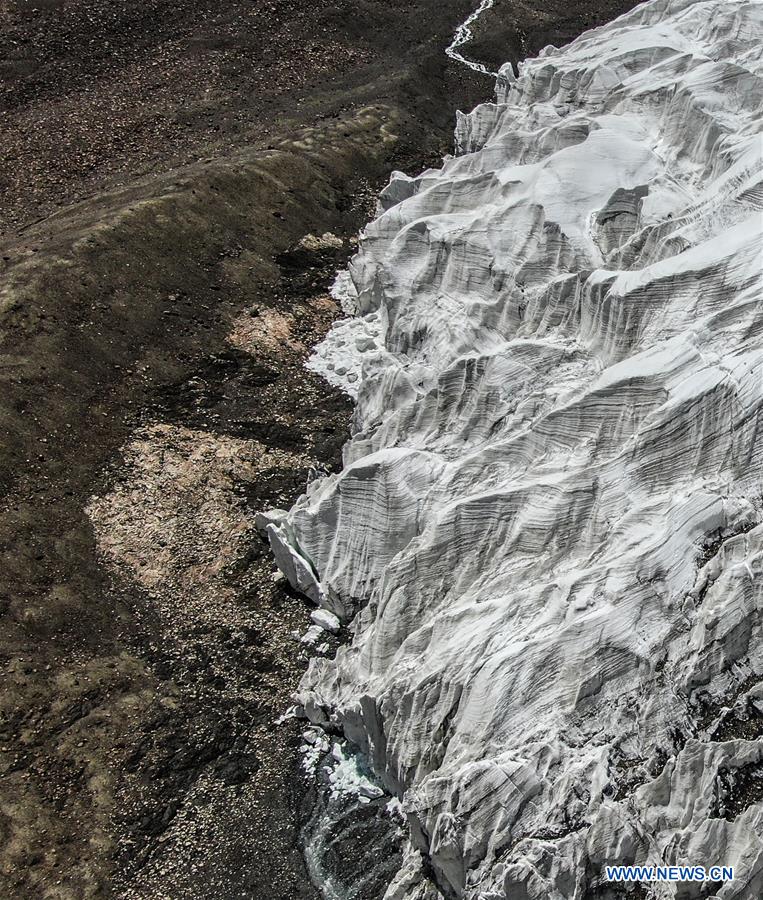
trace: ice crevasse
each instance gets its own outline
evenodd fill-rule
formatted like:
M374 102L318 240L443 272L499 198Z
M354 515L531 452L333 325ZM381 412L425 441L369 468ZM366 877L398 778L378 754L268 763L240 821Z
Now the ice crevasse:
M605 863L734 865L736 879L716 887L712 896L750 900L763 896L763 416L763 173L761 132L763 3L752 0L653 0L562 49L548 48L514 74L507 64L497 78L496 99L457 119L456 156L414 178L395 172L350 266L357 315L337 324L311 362L335 381L352 371L357 405L341 473L314 481L283 522L268 526L275 556L292 584L347 624L352 638L332 659L313 659L298 698L309 719L342 729L405 810L411 839L405 864L386 894L395 900L436 897L482 900L600 900L621 895L605 879Z

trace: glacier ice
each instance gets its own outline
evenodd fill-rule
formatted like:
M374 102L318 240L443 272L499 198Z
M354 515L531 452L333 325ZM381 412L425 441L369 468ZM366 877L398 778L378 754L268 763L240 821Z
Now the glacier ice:
M368 758L378 781L406 810L410 842L406 863L387 895L398 900L440 896L476 900L589 900L620 896L604 880L604 864L635 863L733 865L737 875L713 896L749 900L763 896L762 681L763 458L762 143L761 136L763 3L752 0L653 0L560 50L552 48L497 77L496 100L457 118L456 156L414 178L395 173L350 265L356 316L338 323L322 350L337 383L350 371L358 404L341 474L314 481L284 520L267 526L278 561L291 583L349 626L353 638L331 659L313 659L297 700L311 721L338 729ZM676 896L674 887L663 885L650 896Z
M335 634L339 632L340 628L340 622L337 616L326 609L318 608L311 613L311 621L316 625L320 627L322 631Z

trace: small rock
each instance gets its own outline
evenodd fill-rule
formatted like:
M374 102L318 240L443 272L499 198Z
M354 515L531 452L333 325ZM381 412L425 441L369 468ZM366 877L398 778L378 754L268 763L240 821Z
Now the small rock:
M342 240L331 232L327 232L319 237L309 234L302 238L298 245L302 249L313 252L317 251L333 249L341 249L343 245Z

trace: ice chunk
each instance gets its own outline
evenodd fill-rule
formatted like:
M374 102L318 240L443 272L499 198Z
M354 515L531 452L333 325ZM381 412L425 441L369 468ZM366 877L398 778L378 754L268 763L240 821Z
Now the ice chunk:
M322 629L331 633L335 634L339 632L341 625L338 617L327 609L316 609L311 612L311 621Z

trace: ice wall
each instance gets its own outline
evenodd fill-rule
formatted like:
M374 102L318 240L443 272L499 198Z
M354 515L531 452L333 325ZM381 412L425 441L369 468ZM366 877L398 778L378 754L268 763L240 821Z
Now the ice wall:
M497 100L458 118L457 156L413 179L396 172L350 266L360 319L339 324L316 357L338 377L351 371L358 405L341 475L314 482L280 527L270 526L272 546L291 582L351 626L353 640L332 660L314 660L299 698L312 721L336 725L365 753L388 791L401 799L410 824L411 854L388 896L601 900L622 895L604 882L604 863L715 863L735 866L737 877L711 895L746 900L763 896L763 643L760 626L763 601L763 355L761 134L763 3L750 0L655 0L560 50L550 48L523 65L518 80L507 65L497 78ZM652 896L675 896L665 885Z

